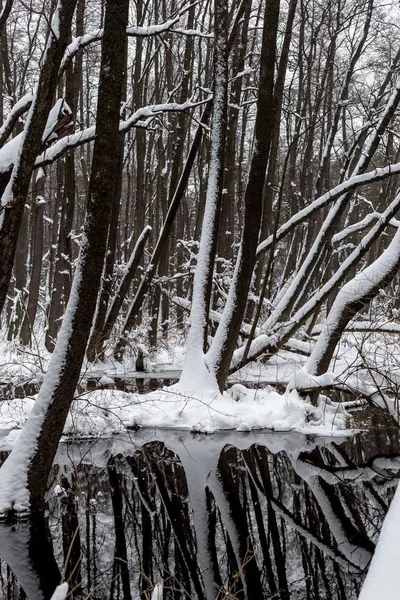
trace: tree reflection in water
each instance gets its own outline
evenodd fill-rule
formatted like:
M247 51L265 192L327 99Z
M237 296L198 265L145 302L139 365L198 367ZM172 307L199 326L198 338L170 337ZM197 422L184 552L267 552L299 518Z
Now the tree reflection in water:
M93 445L62 444L49 498L49 512L44 518L12 527L4 524L0 526L1 588L3 598L36 600L49 598L63 571L76 598L149 599L155 583L164 582L164 599L253 600L274 598L283 600L306 599L356 599L384 517L398 481L400 466L399 432L386 430L362 434L345 441L318 439L291 434L223 434L196 437L188 432L157 434L159 439L147 442L137 436L129 440L100 441Z

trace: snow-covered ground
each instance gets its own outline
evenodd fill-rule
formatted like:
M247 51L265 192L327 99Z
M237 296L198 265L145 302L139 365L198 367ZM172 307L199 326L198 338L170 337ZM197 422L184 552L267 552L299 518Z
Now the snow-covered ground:
M240 384L236 384L222 395L204 395L200 393L183 394L173 386L164 388L148 394L136 394L110 389L101 389L81 394L75 401L69 415L64 432L65 436L82 437L105 437L124 431L128 428L146 427L157 428L170 428L210 433L220 430L233 429L245 432L253 430L266 429L278 431L293 431L326 435L346 431L346 414L340 405L321 402L320 406L314 407L302 400L295 390L289 393L279 394L271 389L259 390L249 390ZM16 399L0 404L0 448L4 449L11 446L24 424L35 401L33 398Z
M170 386L145 394L116 390L114 384L116 379L134 377L134 360L128 356L122 364L109 358L94 365L84 365L82 380L94 378L101 389L82 392L83 384L78 391L64 430L65 437L83 438L111 436L131 428L165 428L210 433L221 430L235 430L243 432L254 430L293 431L309 434L330 435L348 433L351 423L342 405L330 402L325 398L315 407L301 399L296 391L286 387L303 368L307 357L292 351L284 350L264 364L260 362L254 363L231 376L227 393L220 394L206 388L187 391L176 385ZM400 379L400 367L390 359L396 354L389 341L379 342L379 334L365 338L360 351L359 334L348 334L340 346L332 366L331 379L354 390L373 392L380 383L384 392L390 383L394 390ZM1 342L0 383L12 385L30 384L38 389L51 356L41 348L36 351L22 348L13 343ZM0 402L0 449L10 449L24 425L35 401L35 394L21 398L12 398ZM184 353L180 346L159 351L144 364L148 370L176 371L170 378L175 379L183 363ZM301 351L306 349L306 343L299 341ZM387 375L378 374L379 369Z

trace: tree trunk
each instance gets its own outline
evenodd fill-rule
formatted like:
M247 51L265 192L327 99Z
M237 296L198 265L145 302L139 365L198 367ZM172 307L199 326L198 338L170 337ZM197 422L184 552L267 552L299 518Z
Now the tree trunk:
M126 40L125 30L127 25L129 0L107 0L101 63L96 124L97 132L94 147L86 218L79 259L66 312L49 367L33 409L26 425L12 452L0 470L0 512L6 513L13 509L19 511L42 509L50 470L73 398L80 372L94 314L106 250L108 225L114 200L114 177L118 168L119 132L119 119Z
M2 198L2 202L5 207L0 234L0 313L3 308L12 271L18 236L24 208L28 193L31 176L36 158L39 152L42 141L42 137L57 85L58 72L65 49L69 38L72 18L77 0L59 0L56 16L58 17L57 34L52 29L47 45L44 62L41 71L35 99L31 107L27 120L25 137L19 158L14 166L10 181Z
M36 183L36 197L32 209L32 231L33 235L31 276L29 286L29 294L27 306L21 328L20 338L22 345L27 345L31 343L31 338L39 300L40 281L43 252L43 242L44 232L43 219L45 206L44 189L45 176L42 171L40 179Z
M211 139L211 145L206 202L199 250L193 286L193 293L191 315L191 324L187 341L185 362L179 384L184 390L195 390L208 380L212 386L215 378L212 373L208 373L204 358L204 353L207 341L207 330L214 262L217 245L223 177L227 110L227 89L228 9L226 0L215 0L214 41L214 94Z
M87 353L87 357L89 361L93 361L102 354L103 336L113 282L114 268L116 257L116 252L118 228L120 215L122 184L124 145L125 141L124 136L120 136L120 142L117 159L118 161L114 183L115 188L113 193L114 199L108 234L107 251L105 259L104 271L102 279L102 285L93 330L88 344ZM123 99L126 95L126 72L121 93ZM125 72L127 63L127 56L125 56Z
M247 298L256 259L256 253L260 228L262 209L262 193L267 165L273 125L273 104L274 70L280 0L267 0L265 11L261 54L260 77L255 128L255 144L245 196L245 208L244 221L241 245L234 275L223 316L207 356L207 364L215 371L220 391L224 386L229 372L229 368L246 308Z

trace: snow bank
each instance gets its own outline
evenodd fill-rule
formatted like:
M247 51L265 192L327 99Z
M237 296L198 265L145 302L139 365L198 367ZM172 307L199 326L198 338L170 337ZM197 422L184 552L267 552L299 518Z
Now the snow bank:
M130 428L140 427L145 428L188 430L195 432L211 433L222 430L235 430L243 432L255 430L291 431L328 435L346 430L346 414L339 404L332 405L321 402L319 406L315 407L301 399L295 390L281 395L268 386L262 390L251 390L240 384L234 384L230 390L222 395L218 394L182 393L177 386L172 386L144 395L135 394L109 389L97 390L85 393L74 401L64 431L64 436L79 437L107 437ZM2 403L0 413L0 434L3 429L3 436L0 440L0 448L11 447L17 436L17 430L23 426L34 404L34 398L26 398Z
M398 572L400 561L399 529L400 525L400 488L398 487L388 513L385 519L368 573L358 600L376 600L380 598L387 600L398 600L399 596L399 585Z

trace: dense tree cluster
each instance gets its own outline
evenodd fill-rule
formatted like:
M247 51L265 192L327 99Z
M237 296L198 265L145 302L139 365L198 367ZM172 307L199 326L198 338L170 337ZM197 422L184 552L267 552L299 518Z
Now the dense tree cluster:
M32 498L40 505L47 479L36 474L49 471L85 356L92 362L108 353L119 359L139 341L155 348L159 340L178 335L186 339L186 361L179 386L188 390L200 380L223 390L229 373L262 356L269 358L280 350L311 340L314 347L302 373L289 384L315 400L340 338L353 317L368 306L383 287L395 286L400 254L398 174L398 123L400 47L395 23L399 7L374 0L217 0L210 2L87 0L30 1L6 0L0 12L0 193L0 301L2 324L9 338L32 346L45 331L45 344L54 356L37 401L38 430L31 431L33 447L27 475ZM315 325L323 323L319 339L315 343Z

